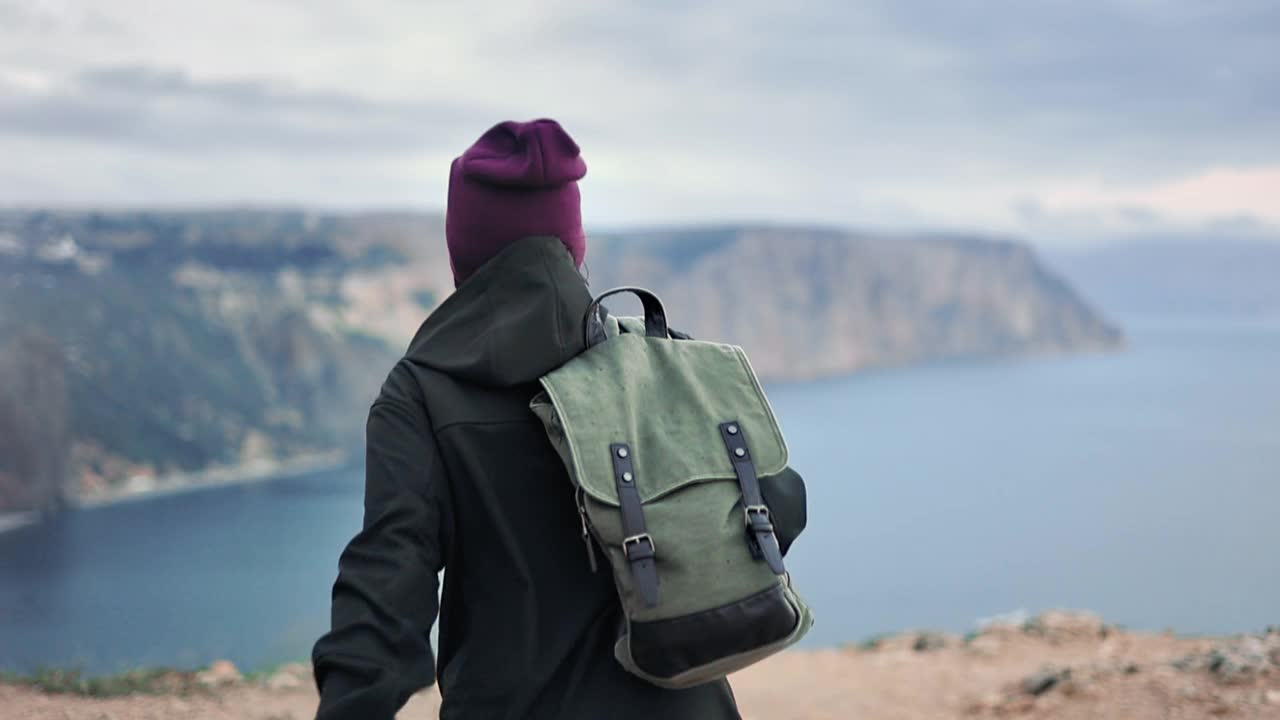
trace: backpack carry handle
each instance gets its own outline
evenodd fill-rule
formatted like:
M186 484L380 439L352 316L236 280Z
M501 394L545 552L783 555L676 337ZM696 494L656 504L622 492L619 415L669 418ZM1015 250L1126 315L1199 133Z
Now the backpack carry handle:
M584 338L587 347L592 347L605 339L604 329L598 312L601 302L612 295L624 293L631 293L639 298L643 306L646 337L668 339L670 335L664 308L658 297L648 290L640 287L624 286L606 291L595 298L587 308L584 318Z

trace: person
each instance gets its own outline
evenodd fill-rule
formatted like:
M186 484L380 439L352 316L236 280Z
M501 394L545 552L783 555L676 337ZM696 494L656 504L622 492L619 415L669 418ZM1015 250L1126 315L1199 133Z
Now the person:
M413 693L438 680L442 696L440 718L720 720L740 717L726 680L680 690L662 689L626 672L612 656L622 614L607 564L593 572L584 553L576 504L567 473L528 403L539 389L538 379L584 350L582 320L592 296L579 270L586 254L578 184L587 170L575 141L553 120L495 125L451 164L445 234L457 290L422 323L403 358L392 369L368 414L364 527L342 552L332 598L332 629L315 643L313 658L320 720L392 718ZM428 634L439 610L438 663L433 657ZM437 576L445 569L442 601L437 602ZM780 528L784 543L799 530Z

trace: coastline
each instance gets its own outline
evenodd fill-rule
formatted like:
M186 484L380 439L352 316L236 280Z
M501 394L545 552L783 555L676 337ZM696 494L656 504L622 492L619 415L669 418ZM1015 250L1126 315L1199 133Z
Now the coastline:
M40 513L33 511L21 511L19 512L12 512L0 513L0 534L38 523L40 519Z
M340 468L350 462L352 455L339 449L295 456L284 460L262 459L239 465L213 468L196 472L172 474L153 478L140 478L108 492L85 496L70 496L65 498L66 511L85 510L119 504L136 502L216 488L259 483L292 478L307 474ZM0 513L0 535L39 523L42 519L41 513L34 511Z
M215 468L189 473L167 475L141 482L127 483L125 487L108 493L67 498L67 506L72 509L88 509L133 502L221 487L250 484L290 478L340 467L350 460L349 453L337 450L295 456L285 460L258 460L239 465Z

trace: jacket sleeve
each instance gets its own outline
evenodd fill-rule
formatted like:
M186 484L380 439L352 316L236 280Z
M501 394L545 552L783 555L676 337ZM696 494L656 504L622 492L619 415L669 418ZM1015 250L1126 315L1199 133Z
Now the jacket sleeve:
M772 517L781 550L785 555L793 542L805 528L807 521L807 501L804 481L796 471L787 466L780 474L760 479L761 491Z
M331 631L320 638L313 649L314 676L321 696L317 720L391 720L413 693L433 683L435 671L429 633L438 611L438 573L443 568L446 476L416 384L396 368L372 406L368 417L363 529L349 542L339 559L338 576L332 591Z

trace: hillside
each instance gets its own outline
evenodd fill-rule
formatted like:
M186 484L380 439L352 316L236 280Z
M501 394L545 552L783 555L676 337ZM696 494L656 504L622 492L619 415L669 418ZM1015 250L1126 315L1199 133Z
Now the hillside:
M0 217L0 511L55 505L62 489L78 497L110 494L126 484L144 489L156 477L359 446L365 411L387 370L425 315L452 291L440 216L421 214L326 215L300 212L227 210L202 212L69 212L9 211ZM674 324L698 337L728 340L746 346L762 376L777 381L955 358L1114 348L1121 337L1021 244L978 238L896 237L782 227L727 227L614 234L593 238L588 263L593 288L625 283L651 286L665 298Z
M1119 334L1023 244L983 237L870 235L863 233L768 226L656 231L605 236L594 243L588 261L592 286L602 288L627 283L653 288L666 301L672 324L697 337L727 339L746 347L759 374L771 379L806 379L872 368L983 357L1071 352L1113 348L1122 341Z

